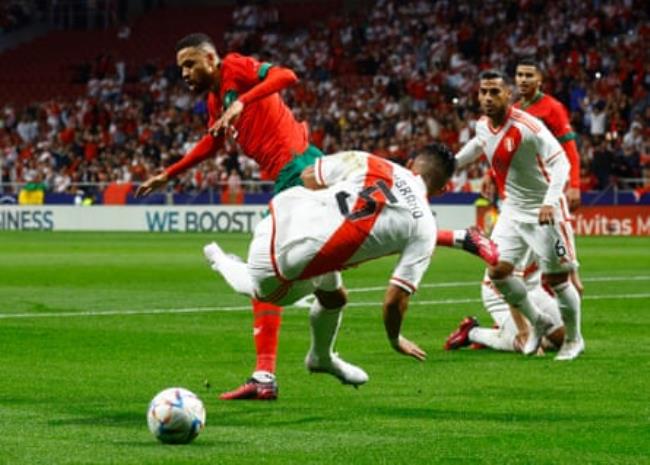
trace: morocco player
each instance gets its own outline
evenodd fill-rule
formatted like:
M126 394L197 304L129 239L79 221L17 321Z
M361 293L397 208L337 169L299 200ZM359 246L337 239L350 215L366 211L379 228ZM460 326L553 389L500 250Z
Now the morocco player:
M209 114L208 131L188 154L160 174L149 179L138 188L136 195L145 195L165 185L169 179L213 156L223 146L226 135L234 137L244 152L253 158L275 182L275 192L299 183L301 170L323 154L316 147L309 144L307 125L297 121L278 93L298 80L292 70L259 62L253 58L231 53L220 59L213 42L208 35L198 33L185 36L176 46L177 63L182 72L182 78L194 93L207 93L207 106ZM254 324L254 335L257 357L256 368L251 379L238 389L222 395L221 399L255 398L260 399L276 399L277 385L274 375L280 322L282 309L278 306L253 300Z
M576 137L570 123L567 110L563 104L551 96L541 92L542 74L535 60L530 58L523 58L518 61L516 69L515 81L520 97L514 106L531 114L541 120L561 144L569 161L570 167L569 185L566 194L570 210L575 210L580 204L580 158L575 139Z
M409 161L408 169L364 152L355 151L343 152L318 159L313 167L306 168L302 176L305 187L294 187L276 195L270 204L271 214L259 223L250 246L247 263L240 262L225 254L216 243L206 245L204 252L213 269L222 275L235 290L246 295L254 295L261 300L281 304L290 304L307 295L314 293L316 297L309 314L312 341L305 363L309 371L330 373L346 384L361 385L369 378L363 370L342 360L333 350L346 297L340 273L342 269L388 255L399 254L399 259L390 279L383 306L385 328L392 347L400 353L424 360L426 353L399 333L410 297L415 291L429 265L435 246L436 223L428 202L428 196L440 193L453 173L455 161L452 153L444 146L436 144Z
M494 228L492 238L499 248L500 257L498 265L489 267L489 276L508 304L520 311L532 325L531 334L521 350L526 355L536 351L542 338L553 324L537 307L529 296L522 280L513 275L515 265L521 261L529 247L535 252L546 281L554 291L565 326L566 336L556 360L573 360L585 349L580 329L581 298L569 278L569 272L578 265L572 243L569 239L571 227L562 210L564 203L563 190L568 178L569 164L560 144L539 120L509 105L511 93L505 75L495 70L481 72L479 86L479 102L485 115L477 123L476 136L465 145L457 155L458 166L462 167L474 161L485 153L494 171L499 192L505 195L501 214Z

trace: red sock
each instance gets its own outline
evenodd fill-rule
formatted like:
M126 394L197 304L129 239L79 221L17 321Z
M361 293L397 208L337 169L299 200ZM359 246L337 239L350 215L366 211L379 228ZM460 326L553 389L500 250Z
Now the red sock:
M273 304L258 301L253 299L252 301L254 317L253 332L256 349L257 360L256 361L256 371L267 371L271 373L275 373L278 340L281 322L282 308Z
M439 230L437 235L437 239L436 244L440 246L449 247L454 247L454 230Z

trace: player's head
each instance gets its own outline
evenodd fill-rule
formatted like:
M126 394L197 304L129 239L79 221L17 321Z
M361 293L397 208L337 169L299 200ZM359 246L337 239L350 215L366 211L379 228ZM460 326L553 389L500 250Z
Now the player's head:
M531 57L525 57L518 60L518 61L515 73L515 80L517 88L521 96L525 99L531 99L540 88L542 81L542 75L537 61Z
M439 143L433 143L418 151L409 161L407 165L415 174L419 174L422 178L427 186L428 196L444 194L446 185L453 174L456 166L456 161L453 153L446 145Z
M481 72L479 76L479 101L482 111L489 117L493 119L501 119L505 113L510 103L511 91L507 76L499 70L492 69Z
M176 55L177 63L181 70L182 77L192 92L198 93L202 93L207 91L218 83L219 77L219 65L220 61L214 43L208 35L201 33L194 33L184 37L176 43Z

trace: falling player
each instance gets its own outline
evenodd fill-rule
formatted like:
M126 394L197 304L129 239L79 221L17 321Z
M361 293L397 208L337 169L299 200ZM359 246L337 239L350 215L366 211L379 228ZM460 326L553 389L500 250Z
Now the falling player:
M400 254L399 260L392 274L384 300L383 313L385 327L390 344L398 352L423 361L426 355L422 349L401 335L401 326L409 302L430 262L435 246L436 223L428 202L428 196L441 193L454 170L455 161L452 153L444 146L436 144L409 161L408 169L364 152L350 151L321 158L301 173L305 187L294 187L276 195L270 205L271 214L259 223L250 246L247 264L225 254L215 242L204 247L204 253L214 271L221 274L234 290L267 302L286 305L312 293L317 297L309 311L312 341L305 363L309 371L330 373L346 384L361 385L369 378L363 370L342 360L333 350L346 298L340 273L342 269L391 254Z
M207 93L209 120L209 131L186 156L160 174L149 179L138 188L136 195L143 196L163 186L172 178L211 157L223 146L224 138L227 134L235 137L243 151L255 160L271 179L275 179L275 192L300 183L300 174L303 168L312 164L322 153L308 142L308 131L305 123L298 123L279 95L279 91L295 83L298 79L291 70L236 54L228 54L221 60L210 37L197 33L185 37L177 43L177 62L182 71L182 77L194 93ZM221 396L223 400L240 399L276 400L278 391L275 372L282 307L253 300L254 326L254 337L256 352L256 367L251 378L238 388ZM461 248L481 257L489 263L495 262L497 255L494 244L484 239L475 228L457 231L441 231L441 245Z
M511 93L506 76L497 70L482 72L479 78L479 101L484 115L476 125L476 136L465 145L457 155L458 166L462 167L476 160L485 153L494 171L498 190L505 195L501 214L494 228L492 238L498 246L500 257L498 265L489 267L489 276L508 304L522 312L532 325L530 335L522 348L524 355L536 352L542 338L552 326L552 322L540 311L530 297L522 280L513 275L514 268L530 247L537 257L545 279L555 294L565 327L566 337L555 360L573 360L584 350L584 341L580 332L580 296L569 279L569 272L578 264L570 237L571 225L563 216L560 210L564 195L563 190L568 177L569 165L563 150L559 143L538 119L509 105Z

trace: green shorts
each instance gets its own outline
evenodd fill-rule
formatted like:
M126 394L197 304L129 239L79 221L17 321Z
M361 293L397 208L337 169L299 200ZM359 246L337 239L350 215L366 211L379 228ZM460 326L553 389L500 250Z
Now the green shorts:
M291 187L303 185L300 176L303 170L308 167L314 165L317 158L324 156L324 154L315 146L310 144L307 149L303 153L296 156L288 163L280 171L274 185L274 194L277 194Z

